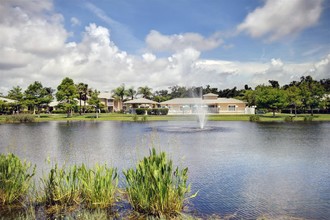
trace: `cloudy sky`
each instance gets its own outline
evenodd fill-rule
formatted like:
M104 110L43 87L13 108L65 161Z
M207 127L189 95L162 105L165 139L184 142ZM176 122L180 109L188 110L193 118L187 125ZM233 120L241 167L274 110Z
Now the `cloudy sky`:
M101 91L111 90L123 83L127 86L139 87L147 85L155 89L166 89L172 85L195 86L204 86L208 84L221 89L236 87L241 88L246 84L250 86L266 83L270 79L279 81L281 85L298 79L304 75L310 75L316 79L330 78L330 0L180 0L176 1L160 0L7 0L0 0L0 92L5 93L14 86L20 85L23 89L35 81L40 81L45 86L56 88L63 78L67 76L73 79L76 83L83 82Z

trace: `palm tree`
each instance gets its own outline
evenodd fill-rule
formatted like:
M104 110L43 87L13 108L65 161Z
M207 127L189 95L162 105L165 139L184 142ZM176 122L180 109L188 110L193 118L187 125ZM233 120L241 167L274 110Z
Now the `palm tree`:
M126 95L130 97L132 101L136 96L137 92L138 91L134 90L134 87L130 87L130 88L126 90Z
M125 84L122 84L122 85L118 87L111 92L113 92L113 96L115 99L120 101L120 103L123 103L124 99L124 97L125 97L127 93L125 89Z
M80 108L79 114L81 115L82 114L81 107L81 102L83 99L84 103L84 113L85 111L86 104L87 98L88 88L88 84L82 83L78 83L80 84L76 85L79 96Z
M143 86L145 87L139 87L138 90L138 94L141 94L143 98L150 98L152 95L152 89L147 86Z

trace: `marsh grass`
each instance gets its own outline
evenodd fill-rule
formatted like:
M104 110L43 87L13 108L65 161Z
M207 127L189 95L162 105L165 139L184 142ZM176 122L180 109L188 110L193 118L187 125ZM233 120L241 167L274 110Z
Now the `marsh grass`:
M164 217L173 217L178 216L183 209L186 200L195 197L197 193L189 197L190 187L187 183L188 175L188 168L180 169L178 167L174 170L172 160L168 160L166 154L163 152L157 154L154 147L150 152L149 157L146 157L137 164L136 169L129 169L123 172L127 182L126 190L129 202L135 211L147 216Z
M24 201L28 198L27 197L31 184L31 179L35 174L35 170L36 166L33 166L29 163L25 161L21 161L18 157L11 153L7 155L0 154L0 200L1 202L0 207L6 207L10 206L19 208L24 205Z
M15 115L6 116L5 121L5 122L10 123L21 123L34 122L35 120L35 116L30 114L13 114Z
M109 168L105 165L101 166L96 164L93 169L89 169L83 164L79 169L79 179L82 186L82 196L84 199L84 203L88 208L93 209L103 209L107 208L112 207L117 200L116 194L118 187L118 176L116 168Z
M81 203L80 195L81 191L79 182L78 173L79 168L75 165L68 168L64 166L60 168L56 165L50 170L49 174L41 179L41 184L42 190L41 188L42 193L40 198L41 202L45 204L48 213L53 213L60 212L63 210L67 210L71 211L75 209L75 207Z

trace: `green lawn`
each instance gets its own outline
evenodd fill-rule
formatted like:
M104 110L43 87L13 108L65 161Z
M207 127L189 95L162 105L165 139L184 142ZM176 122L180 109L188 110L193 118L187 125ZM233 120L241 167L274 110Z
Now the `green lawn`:
M97 120L94 113L89 113L83 115L75 114L71 117L67 118L66 114L46 114L36 115L36 122L51 121L134 121L133 116L129 114L109 113L101 113ZM141 122L144 118L148 121L187 121L196 120L196 116L190 115L177 115L155 116L151 116L137 116L136 120ZM251 115L209 115L208 118L209 121L249 121ZM277 114L274 118L271 112L267 114L260 115L260 122L284 121L286 116L291 116L288 114ZM330 114L314 114L313 121L330 121ZM302 114L295 118L294 117L294 121L304 121L304 116L311 116L306 114ZM6 116L0 114L0 123L5 123Z

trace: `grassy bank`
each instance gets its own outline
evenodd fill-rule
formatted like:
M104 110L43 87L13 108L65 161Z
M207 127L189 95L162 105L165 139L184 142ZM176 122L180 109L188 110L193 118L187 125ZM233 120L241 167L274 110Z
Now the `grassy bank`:
M67 117L66 114L48 114L34 115L35 119L34 122L53 121L191 121L196 120L196 116L192 115L162 115L158 116L154 115L142 116L134 116L129 114L111 113L103 113L99 115L99 118L95 118L95 114L91 113L82 115L75 114L71 117ZM311 118L309 114L302 114L295 117L289 114L277 114L274 118L271 113L268 114L258 115L261 122L287 121L288 117L292 117L292 121L306 121L306 117L311 121L330 121L330 114L316 114ZM252 115L208 115L208 121L249 121L251 116ZM10 116L0 115L0 123L16 123L12 120L8 120Z

